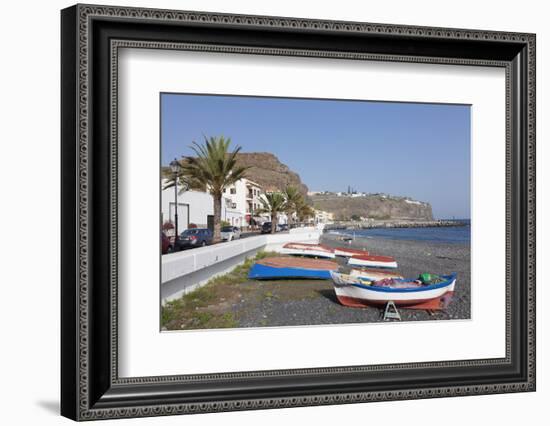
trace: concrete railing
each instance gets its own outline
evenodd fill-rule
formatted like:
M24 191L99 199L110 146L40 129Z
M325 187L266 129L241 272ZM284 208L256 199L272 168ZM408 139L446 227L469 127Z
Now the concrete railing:
M318 243L321 234L320 230L312 228L297 228L288 233L260 235L204 247L197 248L162 256L161 271L162 282L161 287L161 297L162 303L176 299L204 285L212 278L228 272L261 250L270 251L276 251L289 242L301 242Z

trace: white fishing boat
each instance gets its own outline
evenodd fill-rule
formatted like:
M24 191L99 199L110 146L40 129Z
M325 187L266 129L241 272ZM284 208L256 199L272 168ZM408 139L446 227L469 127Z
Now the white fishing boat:
M391 301L398 306L416 309L438 310L446 307L452 298L456 281L456 273L440 276L442 281L435 284L423 284L417 280L405 280L395 279L389 284L380 285L372 284L367 284L360 278L347 274L331 271L330 274L333 281L335 292L339 302L346 306L354 307L377 306L382 306Z
M386 256L368 255L354 255L349 258L348 263L351 266L371 267L378 268L397 268L397 263L393 257Z
M350 257L359 255L361 256L365 255L369 255L369 252L366 250L357 249L342 247L335 247L334 250L334 254L337 256L346 257Z
M297 243L287 243L277 252L284 254L304 256L314 257L329 258L335 258L334 250L332 248L319 244Z

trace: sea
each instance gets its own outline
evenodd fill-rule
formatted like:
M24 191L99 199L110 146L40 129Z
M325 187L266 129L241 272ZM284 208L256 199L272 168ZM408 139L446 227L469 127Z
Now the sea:
M470 244L471 238L471 225L470 220L457 220L457 222L465 223L465 225L459 226L437 227L405 228L382 228L349 230L335 230L329 232L357 238L380 238L394 240L407 240L454 244Z

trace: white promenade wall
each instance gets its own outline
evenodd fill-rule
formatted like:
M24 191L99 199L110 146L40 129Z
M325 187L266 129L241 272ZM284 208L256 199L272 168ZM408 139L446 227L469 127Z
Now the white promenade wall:
M202 247L162 256L161 265L161 300L163 304L169 301L174 300L206 284L211 278L228 272L246 260L246 258L254 256L259 250L276 251L288 242L299 242L318 243L322 231L315 228L299 228L287 233L260 235L210 246Z

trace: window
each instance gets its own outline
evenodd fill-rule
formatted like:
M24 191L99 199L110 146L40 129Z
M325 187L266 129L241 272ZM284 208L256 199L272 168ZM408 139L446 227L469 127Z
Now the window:
M236 194L236 188L231 188L230 190L230 194Z

